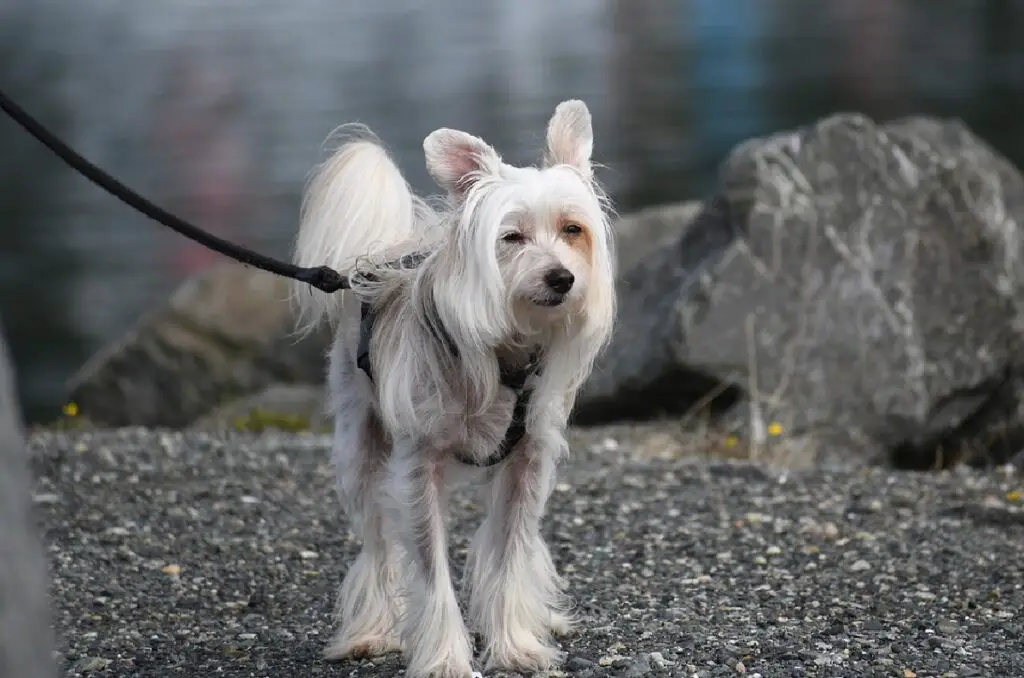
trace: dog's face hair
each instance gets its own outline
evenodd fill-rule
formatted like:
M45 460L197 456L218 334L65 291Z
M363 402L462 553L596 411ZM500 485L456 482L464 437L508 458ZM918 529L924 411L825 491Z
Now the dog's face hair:
M560 104L548 125L546 156L541 167L514 167L504 163L493 148L480 139L461 131L442 129L430 134L424 142L428 171L447 193L452 205L451 230L441 254L444 273L435 279L434 294L445 323L463 334L459 342L492 347L519 340L550 343L553 334L585 335L588 342L601 344L611 325L614 310L612 244L603 196L593 177L591 163L593 140L589 111L580 101Z

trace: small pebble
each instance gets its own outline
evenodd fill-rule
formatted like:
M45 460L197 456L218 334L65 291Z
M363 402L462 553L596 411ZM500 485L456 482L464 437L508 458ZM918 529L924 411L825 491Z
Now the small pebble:
M76 662L74 669L76 672L87 673L104 670L111 662L107 659L99 657L86 657Z
M648 655L642 655L636 659L629 662L622 674L623 678L640 678L652 672L652 666Z
M573 656L568 658L565 664L565 668L572 671L582 671L594 667L595 663L582 657L577 656Z
M608 437L602 441L602 447L604 451L613 452L619 449L619 443L616 439Z

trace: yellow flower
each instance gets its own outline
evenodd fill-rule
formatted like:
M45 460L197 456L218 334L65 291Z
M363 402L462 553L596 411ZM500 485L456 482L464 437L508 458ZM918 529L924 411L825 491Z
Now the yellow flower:
M784 430L782 425L777 422L772 422L768 427L767 431L770 436L775 437L781 436Z
M739 438L735 435L729 435L725 440L725 444L727 448L732 448L736 447L739 443Z
M78 415L79 411L78 404L71 402L66 404L63 408L63 412L66 416L70 417L74 417Z
M1007 493L1006 497L1007 501L1017 503L1021 502L1022 494L1020 490L1014 490Z

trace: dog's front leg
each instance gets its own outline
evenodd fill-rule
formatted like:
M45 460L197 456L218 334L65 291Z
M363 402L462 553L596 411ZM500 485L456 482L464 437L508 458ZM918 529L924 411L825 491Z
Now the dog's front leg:
M540 531L540 522L555 479L555 454L536 438L527 437L509 460L497 470L491 482L488 513L472 542L467 570L470 593L470 612L474 625L484 637L487 667L529 672L547 669L557 660L559 653L552 643L551 632L568 632L570 619L562 612L564 603L560 589L561 584Z
M407 558L406 582L406 614L402 624L402 635L407 661L406 675L410 678L469 678L472 674L472 648L469 635L461 615L451 577L447 553L447 539L444 515L445 494L444 473L445 457L441 451L409 442L397 444L392 460L393 491L397 506L401 542Z

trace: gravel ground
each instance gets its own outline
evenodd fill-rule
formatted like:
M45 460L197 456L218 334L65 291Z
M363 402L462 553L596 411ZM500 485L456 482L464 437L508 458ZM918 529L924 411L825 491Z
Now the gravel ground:
M837 472L780 470L736 462L633 454L633 441L608 439L604 434L580 434L552 501L545 533L583 619L578 634L561 642L568 657L557 676L969 676L1024 677L1024 515L1017 492L1024 480L1001 471L909 475L866 469ZM226 436L125 430L106 433L34 433L36 503L48 546L62 671L68 676L235 677L345 676L378 677L402 675L399 657L329 664L319 657L330 632L333 592L356 548L337 509L324 437L307 435ZM478 509L468 492L455 501L454 562L458 571Z

